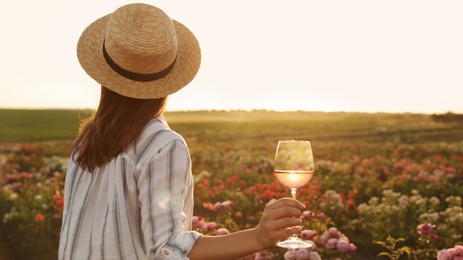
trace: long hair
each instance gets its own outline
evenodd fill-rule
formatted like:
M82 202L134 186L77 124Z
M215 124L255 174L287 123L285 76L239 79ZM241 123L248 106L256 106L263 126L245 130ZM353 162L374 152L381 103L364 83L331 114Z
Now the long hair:
M101 167L125 150L132 144L135 145L144 128L151 119L161 115L164 111L167 97L156 99L136 99L123 96L116 93L102 86L100 100L98 108L95 114L91 117L83 121L80 127L79 133L73 145L73 156L77 154L77 158L72 158L84 169L91 172L97 167Z

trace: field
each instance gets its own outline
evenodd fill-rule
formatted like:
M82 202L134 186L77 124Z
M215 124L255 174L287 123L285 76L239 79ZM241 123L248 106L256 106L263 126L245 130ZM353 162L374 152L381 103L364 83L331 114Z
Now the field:
M438 251L455 247L463 242L463 126L457 122L437 122L432 116L421 114L288 112L258 111L214 111L168 112L165 116L172 128L184 136L190 148L195 178L195 229L210 235L216 235L225 230L234 231L256 225L264 205L272 199L290 195L288 191L274 179L272 164L277 142L282 139L306 139L311 141L316 162L315 177L307 187L301 189L297 197L306 204L303 237L314 241L316 248L313 252L297 252L301 255L315 252L324 259L409 259L436 259ZM62 184L70 145L78 130L79 121L92 113L88 110L0 110L0 187L3 187L0 194L0 232L3 236L0 251L0 259L48 259L56 252L62 206ZM252 259L291 259L292 252L275 248L250 257ZM348 239L348 248L342 245Z

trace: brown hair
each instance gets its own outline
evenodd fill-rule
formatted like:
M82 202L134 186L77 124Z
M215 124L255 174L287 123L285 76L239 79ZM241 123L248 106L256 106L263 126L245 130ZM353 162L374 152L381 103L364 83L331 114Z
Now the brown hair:
M116 93L102 86L99 106L95 114L82 122L77 138L73 145L74 149L73 151L77 158L73 158L82 168L92 172L97 167L101 167L110 161L119 154L127 149L131 144L135 144L147 123L153 118L159 116L163 113L166 103L167 97L155 99L136 99L123 96Z

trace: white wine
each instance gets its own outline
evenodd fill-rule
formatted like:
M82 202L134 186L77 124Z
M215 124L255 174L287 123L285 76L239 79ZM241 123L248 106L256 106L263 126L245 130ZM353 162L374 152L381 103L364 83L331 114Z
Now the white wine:
M298 188L302 187L308 183L312 178L314 173L313 171L293 171L289 170L287 171L275 171L275 174L280 183L287 187L292 188Z

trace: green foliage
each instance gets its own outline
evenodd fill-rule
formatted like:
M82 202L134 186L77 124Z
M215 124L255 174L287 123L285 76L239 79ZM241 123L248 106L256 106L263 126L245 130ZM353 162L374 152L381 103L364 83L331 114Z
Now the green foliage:
M400 238L396 239L392 237L390 235L386 238L386 242L380 241L375 241L374 243L379 245L387 249L390 252L382 252L377 255L381 257L383 257L381 256L387 257L392 260L397 260L403 255L407 255L409 260L410 259L414 259L410 257L412 257L412 250L410 247L406 246L398 247L397 243L404 243L405 239L404 238Z

